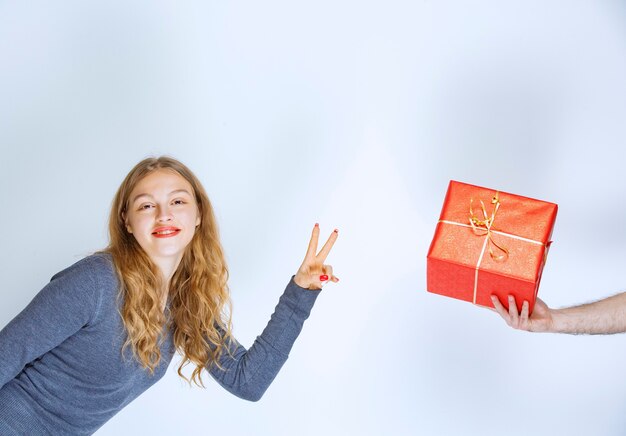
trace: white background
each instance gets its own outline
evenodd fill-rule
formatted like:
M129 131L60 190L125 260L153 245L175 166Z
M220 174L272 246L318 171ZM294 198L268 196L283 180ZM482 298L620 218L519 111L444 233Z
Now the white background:
M207 389L189 389L175 373L175 360L165 378L102 427L98 434L367 435L621 435L626 433L626 350L624 336L586 337L525 333L509 329L494 312L425 292L425 258L450 178L558 203L560 208L540 295L550 306L559 307L598 299L623 290L626 261L626 152L626 5L617 1L385 1L269 2L64 1L58 2L0 2L0 278L0 327L22 309L54 273L107 244L106 226L111 198L124 176L137 161L149 155L170 154L186 163L201 178L215 206L231 273L235 334L247 346L261 332L289 278L301 262L312 225L319 221L324 237L337 227L341 234L329 259L342 282L326 287L282 371L259 404L230 396L209 379Z

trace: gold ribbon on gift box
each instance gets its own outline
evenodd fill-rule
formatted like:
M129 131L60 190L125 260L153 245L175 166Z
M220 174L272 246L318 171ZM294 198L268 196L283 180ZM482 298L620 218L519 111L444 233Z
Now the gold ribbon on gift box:
M495 242L492 234L496 234L548 247L545 243L492 229L495 218L501 204L499 198L499 193L497 190L490 203L494 205L493 211L489 217L484 202L480 199L481 208L483 215L483 219L478 218L475 214L473 208L473 198L470 198L469 215L469 225L452 221L440 220L438 222L446 224L471 228L475 235L485 238L475 269L475 277L472 302L476 305L476 301L478 286L478 272L487 246L489 246L489 254L494 261L502 262L508 260L509 252L507 248ZM543 261L545 262L547 255L547 249ZM494 248L501 254L496 254Z
M484 220L479 219L474 213L472 205L473 203L473 198L470 199L469 213L470 211L469 220L470 224L475 234L479 236L486 236L486 244L489 245L489 252L491 257L496 261L504 261L508 258L509 252L505 247L499 245L494 241L491 228L495 219L497 213L500 206L499 196L499 192L496 192L491 202L494 206L491 216L488 216L484 202L480 200L481 207ZM495 254L492 246L497 248L502 254L498 255Z

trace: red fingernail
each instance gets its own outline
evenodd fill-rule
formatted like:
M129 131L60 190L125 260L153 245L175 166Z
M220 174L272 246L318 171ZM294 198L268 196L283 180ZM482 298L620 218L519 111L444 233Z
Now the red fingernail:
M315 227L319 227L319 224L317 223L315 223Z
M338 229L335 229L334 232L337 233L338 233Z
M320 281L327 281L328 279L328 275L320 275Z

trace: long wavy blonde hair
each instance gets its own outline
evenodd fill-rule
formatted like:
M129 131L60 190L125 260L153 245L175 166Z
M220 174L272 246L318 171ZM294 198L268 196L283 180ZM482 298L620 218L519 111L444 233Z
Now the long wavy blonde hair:
M153 374L161 358L160 347L165 337L165 329L172 330L174 346L183 357L177 373L190 383L204 387L201 376L202 370L218 364L221 353L229 351L228 344L232 339L231 304L227 284L228 272L218 234L218 230L212 206L206 193L198 179L184 164L170 157L145 158L129 172L114 197L109 220L110 243L104 251L111 254L120 282L121 314L127 333L127 338L122 351L130 346L136 359ZM169 284L169 310L164 314L161 303L162 279L158 269L138 243L133 235L127 231L124 218L129 205L129 196L138 182L151 173L160 169L175 171L192 185L201 220ZM189 379L183 374L182 369L191 362L195 367Z

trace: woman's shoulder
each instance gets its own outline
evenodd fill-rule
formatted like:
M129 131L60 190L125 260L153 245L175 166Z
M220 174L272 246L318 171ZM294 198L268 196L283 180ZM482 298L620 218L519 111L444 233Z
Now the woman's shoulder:
M119 286L115 270L111 256L106 253L96 253L83 258L54 275L49 282L37 295L31 304L36 306L57 307L83 314L90 322L94 322L102 311L102 303L108 301L116 301L112 297L117 294Z
M112 257L109 253L103 252L97 252L81 259L72 265L57 273L50 280L52 281L63 278L64 279L75 280L80 282L97 284L101 286L107 284L116 285L117 279Z

